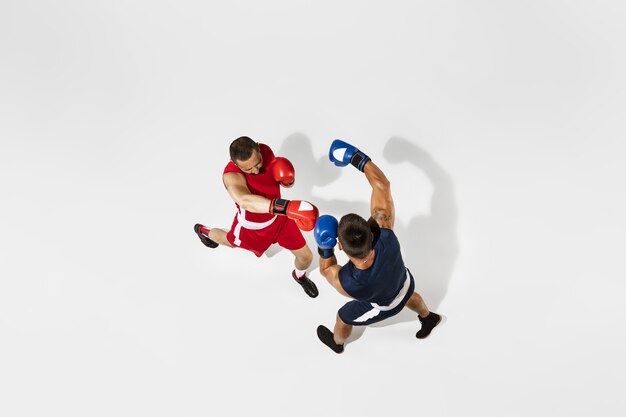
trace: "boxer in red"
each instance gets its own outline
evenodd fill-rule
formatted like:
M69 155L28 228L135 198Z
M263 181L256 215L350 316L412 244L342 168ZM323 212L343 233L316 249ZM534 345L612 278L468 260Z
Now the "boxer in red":
M215 248L220 245L247 249L259 257L275 242L295 255L295 268L292 272L292 278L301 285L306 294L313 298L318 296L318 290L314 282L306 276L306 270L312 262L312 254L300 230L310 231L314 228L319 209L307 201L281 199L280 186L289 187L293 186L295 179L295 171L292 165L286 158L276 157L267 145L258 143L243 135L230 144L230 160L223 172L223 181L228 193L235 203L237 211L229 231L196 224L194 230L204 245L211 248Z

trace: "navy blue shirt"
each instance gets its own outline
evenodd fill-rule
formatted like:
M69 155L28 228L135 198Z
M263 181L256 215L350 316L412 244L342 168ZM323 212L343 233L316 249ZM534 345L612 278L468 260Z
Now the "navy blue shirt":
M406 279L406 269L401 255L399 242L392 229L381 228L380 236L374 247L375 257L372 266L365 270L357 269L351 261L344 265L339 272L339 279L342 287L353 299L384 305L389 305L400 291Z

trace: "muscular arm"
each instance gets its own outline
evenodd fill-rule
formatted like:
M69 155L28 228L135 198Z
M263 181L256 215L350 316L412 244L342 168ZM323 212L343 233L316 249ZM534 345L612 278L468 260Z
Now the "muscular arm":
M268 213L270 208L271 200L259 195L252 194L248 188L244 176L241 174L233 172L228 172L223 175L223 181L230 196L241 208L254 213Z
M337 263L336 257L334 255L329 258L324 259L320 257L320 264L319 262L320 273L326 278L330 285L334 287L339 293L347 297L352 298L346 292L341 285L339 278L339 271L341 268Z
M392 229L394 225L395 215L395 209L391 193L390 183L385 175L375 163L370 160L366 164L363 171L372 188L371 203L371 215L381 228L387 228Z

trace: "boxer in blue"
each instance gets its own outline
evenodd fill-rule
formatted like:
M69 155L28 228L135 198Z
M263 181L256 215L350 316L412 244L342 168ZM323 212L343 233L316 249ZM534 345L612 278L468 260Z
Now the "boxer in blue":
M356 214L347 214L338 221L330 215L320 216L316 223L314 233L320 256L320 272L340 294L354 299L344 305L338 312L333 333L322 324L316 329L319 339L337 353L343 352L346 339L350 336L353 326L375 323L398 314L405 306L417 313L422 326L415 336L420 339L426 338L441 321L441 316L429 311L421 296L415 290L414 278L404 264L401 254L399 242L393 230L395 210L388 179L375 163L364 153L355 147L340 140L334 140L329 151L329 159L336 165L341 167L351 164L364 173L372 188L371 203L371 216L368 221ZM334 251L337 241L340 249L348 255L349 261L345 266L338 266Z

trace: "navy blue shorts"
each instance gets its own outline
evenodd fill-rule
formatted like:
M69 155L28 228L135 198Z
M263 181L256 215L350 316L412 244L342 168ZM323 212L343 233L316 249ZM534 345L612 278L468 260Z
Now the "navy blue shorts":
M415 288L414 278L407 268L407 277L404 285L397 299L392 302L393 308L385 306L379 306L370 302L354 300L347 303L338 311L338 315L344 323L357 326L367 325L378 322L398 314L404 307L413 293Z

